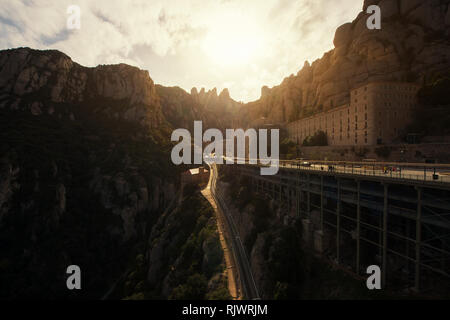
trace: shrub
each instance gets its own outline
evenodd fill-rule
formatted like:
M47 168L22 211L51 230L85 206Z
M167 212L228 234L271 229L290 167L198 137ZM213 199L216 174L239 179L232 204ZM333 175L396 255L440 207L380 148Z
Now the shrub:
M318 131L314 136L308 137L303 141L303 146L328 146L328 142L326 133L322 131Z

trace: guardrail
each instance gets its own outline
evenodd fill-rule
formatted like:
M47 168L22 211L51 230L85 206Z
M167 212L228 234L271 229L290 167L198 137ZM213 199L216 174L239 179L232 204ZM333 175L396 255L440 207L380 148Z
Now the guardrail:
M287 168L310 171L335 173L364 176L381 177L394 179L415 181L428 182L440 184L450 184L450 164L429 164L407 163L370 162L316 161L282 160L278 160L278 166L281 168ZM255 160L259 164L252 164L248 163L249 159L234 158L235 163L245 160L245 164L260 167L268 167L268 165L264 165Z
M375 169L367 168L371 165L362 168L358 166L336 166L312 164L308 165L304 165L297 163L283 162L285 163L280 163L280 167L300 169L303 170L337 173L350 174L366 176L383 177L397 179L430 182L450 183L450 176L440 174L424 170L423 174L416 170L416 173L411 173L412 169L396 169L395 171L389 168L386 170L374 168Z

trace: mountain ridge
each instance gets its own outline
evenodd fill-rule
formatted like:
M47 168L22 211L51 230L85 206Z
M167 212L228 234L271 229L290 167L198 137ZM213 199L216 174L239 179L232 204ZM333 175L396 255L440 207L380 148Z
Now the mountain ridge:
M371 81L401 81L423 83L440 74L450 72L450 0L440 1L433 0L417 1L393 0L365 0L363 7L363 11L359 13L356 19L337 28L334 40L335 48L325 53L322 58L316 60L312 63L306 62L298 73L284 79L281 84L272 88L262 87L260 99L246 104L245 108L241 108L239 117L244 118L247 126L251 126L261 118L270 123L287 123L317 112L325 111L349 102L349 90ZM381 6L382 30L369 30L366 25L366 20L370 15L364 11L372 4Z

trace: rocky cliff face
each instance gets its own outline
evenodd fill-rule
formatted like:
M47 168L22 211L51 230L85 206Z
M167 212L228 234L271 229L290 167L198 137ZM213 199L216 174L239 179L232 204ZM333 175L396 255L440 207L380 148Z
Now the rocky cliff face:
M75 63L66 55L57 51L39 51L26 48L0 51L0 107L15 110L28 110L35 115L56 113L59 117L66 116L75 118L73 111L63 107L64 104L83 104L91 107L93 112L100 112L106 117L113 117L136 122L148 128L157 128L163 121L159 100L154 83L147 72L124 64L112 66L99 66L95 68L87 68Z
M223 89L219 96L217 93L217 89L215 88L207 92L202 88L199 93L195 87L191 91L191 96L197 101L204 106L207 110L211 112L234 113L239 109L242 104L235 101L231 98L228 89Z
M228 298L222 263L223 257L210 204L197 193L181 203L179 177L183 169L172 164L170 158L172 128L192 128L195 119L204 121L204 127L219 127L229 123L226 117L236 103L225 93L219 96L192 95L179 88L167 88L155 85L147 72L124 64L86 68L75 63L66 55L57 51L42 51L20 48L0 52L0 172L0 298L99 298L103 296L119 298L166 297L184 298ZM65 270L72 263L81 267L83 290L78 292L67 291ZM197 290L198 280L204 284L200 296L193 296ZM190 265L196 267L185 273ZM192 250L201 254L189 255Z
M12 50L0 51L0 173L0 280L0 298L47 297L100 298L126 269L134 250L147 241L152 225L179 193L179 170L170 163L170 132L166 129L169 125L162 112L159 96L148 72L125 65L86 68L74 63L68 56L56 51L39 51L23 48ZM65 285L65 269L72 264L79 265L83 273L83 291L78 294L68 291Z
M217 95L217 90L215 89L206 92L204 88L199 91L195 88L192 89L190 94L178 87L166 87L158 85L156 87L160 100L162 108L162 112L165 118L174 128L186 128L192 131L194 121L201 120L205 131L208 128L216 128L221 129L232 128L237 125L236 116L242 105L231 98L227 89L223 90L220 95Z
M306 62L304 66L298 73L287 78L278 86L270 89L264 86L260 99L242 108L242 117L245 117L249 125L255 120L265 116L271 123L285 123L309 114L330 109L348 102L350 90L369 81L411 81L421 83L436 75L450 72L450 0L365 0L363 10L354 21L343 25L336 30L334 41L335 49L325 53L323 57L310 64ZM365 24L369 15L365 13L370 4L380 5L382 14L382 30L369 30Z

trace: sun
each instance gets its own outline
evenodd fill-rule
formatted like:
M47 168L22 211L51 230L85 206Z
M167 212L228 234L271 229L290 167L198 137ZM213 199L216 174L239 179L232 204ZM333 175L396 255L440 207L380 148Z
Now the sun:
M209 28L203 44L203 49L210 60L216 65L224 67L238 67L249 63L261 54L263 39L262 31L255 22L250 19L243 14L225 14L220 16Z

